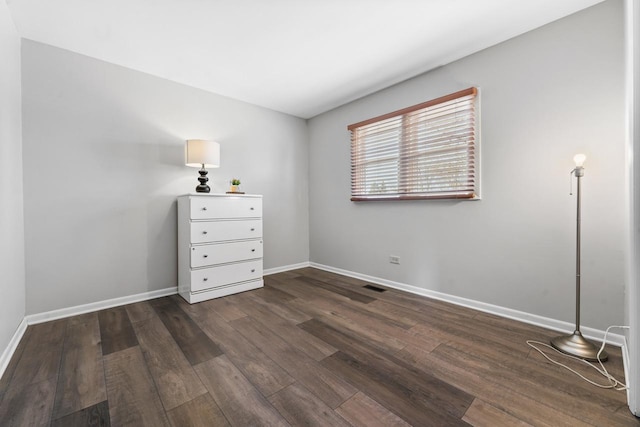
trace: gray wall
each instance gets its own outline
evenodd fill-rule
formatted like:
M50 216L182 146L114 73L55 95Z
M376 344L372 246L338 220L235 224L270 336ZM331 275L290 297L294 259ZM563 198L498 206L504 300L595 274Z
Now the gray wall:
M184 140L191 138L215 139L220 142L222 166L209 172L213 192L226 192L230 178L239 177L246 192L264 195L264 213L265 269L308 261L308 134L304 120L216 95L35 42L24 40L22 49L23 93L24 192L26 249L27 313L31 314L176 286L177 282L176 256L176 196L193 191L197 182L197 169L184 166Z
M22 172L20 64L20 39L12 21L6 4L3 0L0 4L0 56L2 63L0 74L0 355L3 353L24 316L25 310L25 275L24 252L23 194Z
M600 328L623 321L625 272L624 261L626 222L625 198L624 71L622 2L609 1L395 86L310 119L310 256L314 262L569 322L574 321L575 197L569 196L569 172L573 167L573 155L581 151L587 154L583 199L583 325ZM469 87L478 86L481 91L482 201L349 202L349 136L346 125ZM401 257L401 265L392 265L387 261L390 254Z

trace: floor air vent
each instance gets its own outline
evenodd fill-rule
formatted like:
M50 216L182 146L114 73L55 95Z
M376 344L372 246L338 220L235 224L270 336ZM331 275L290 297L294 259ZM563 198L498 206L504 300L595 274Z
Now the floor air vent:
M387 290L373 285L365 285L364 288L378 292L384 292Z

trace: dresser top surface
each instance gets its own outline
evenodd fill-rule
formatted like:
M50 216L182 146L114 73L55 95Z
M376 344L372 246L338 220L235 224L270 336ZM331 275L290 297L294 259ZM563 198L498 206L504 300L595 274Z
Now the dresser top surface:
M216 193L201 193L193 192L177 196L182 198L185 197L208 197L231 198L262 198L262 195L250 194L238 194Z

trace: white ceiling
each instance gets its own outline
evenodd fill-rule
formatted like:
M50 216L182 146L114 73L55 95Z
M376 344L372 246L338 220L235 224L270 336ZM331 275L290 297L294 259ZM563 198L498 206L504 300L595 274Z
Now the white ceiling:
M603 0L6 0L21 37L66 49L205 90L304 118L308 118L426 71L445 64L595 4Z

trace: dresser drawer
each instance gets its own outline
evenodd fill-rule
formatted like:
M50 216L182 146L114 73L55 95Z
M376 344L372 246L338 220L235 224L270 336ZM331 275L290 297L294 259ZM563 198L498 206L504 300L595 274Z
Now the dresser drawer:
M198 222L192 222L190 227L191 243L204 243L222 241L249 239L260 239L262 236L262 220L258 219L254 220L250 220Z
M194 268L217 264L221 264L251 259L262 258L263 252L263 247L262 240L255 240L253 241L233 242L229 243L211 244L195 246L191 247L191 267Z
M262 260L257 260L225 265L191 271L191 292L222 286L230 284L258 279L262 277Z
M191 219L214 219L237 218L262 218L262 198L235 198L195 197L190 199L190 205Z

